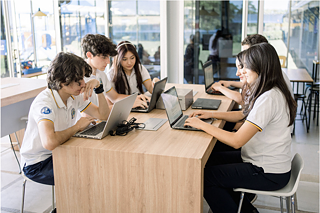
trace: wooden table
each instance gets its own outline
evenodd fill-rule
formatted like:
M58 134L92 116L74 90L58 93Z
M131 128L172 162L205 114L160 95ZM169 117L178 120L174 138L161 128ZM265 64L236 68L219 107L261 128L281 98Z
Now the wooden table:
M42 72L38 72L29 74L25 74L20 77L25 78L37 77L38 79L38 76L44 75L48 73L44 72L40 71Z
M171 129L168 122L156 131L136 130L125 136L108 136L101 140L72 138L62 145L56 148L53 152L57 212L102 212L121 213L125 212L154 213L194 213L203 211L203 170L206 162L217 140L204 132L177 130ZM204 85L176 85L177 88L192 88L198 91L195 97L222 99L219 111L227 111L232 109L234 102L223 96L206 95ZM158 118L167 118L165 110L155 109L149 113L131 113L129 119L133 117L138 118L137 122L144 122L151 117ZM225 122L217 119L212 125L222 128ZM189 108L185 113L188 114L193 110ZM167 84L166 88L173 86L173 84Z
M25 121L21 121L20 118L24 116L28 115L29 109L31 104L34 99L41 91L45 89L47 85L46 80L42 79L8 78L1 78L1 137L8 135L21 129L25 128Z
M292 69L282 68L282 70L286 73L288 77L291 82L302 82L309 83L313 82L313 80L310 75L307 71L306 69Z

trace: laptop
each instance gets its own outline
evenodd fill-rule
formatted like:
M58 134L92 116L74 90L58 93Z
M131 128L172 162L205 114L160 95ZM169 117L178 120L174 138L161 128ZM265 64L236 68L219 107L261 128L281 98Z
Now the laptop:
M80 137L94 139L101 139L108 135L110 130L116 128L118 124L127 119L130 113L132 107L136 99L137 95L138 94L134 94L129 96L114 103L113 107L110 113L107 121L102 121L99 123L95 125L89 125L89 127L82 131L75 134L74 136L76 137Z
M219 107L221 103L221 100L213 99L198 98L192 105L191 108L194 109L202 109L217 110Z
M163 92L164 91L167 80L167 77L159 81L154 84L153 92L151 97L150 104L148 101L148 108L144 109L141 107L134 108L130 111L135 112L143 112L147 113L153 110L156 106L156 104L159 98Z
M189 126L184 126L185 122L185 121L189 116L183 114L179 101L177 92L175 87L173 85L173 87L161 94L161 95L165 108L169 122L171 128L175 129L188 130L199 131L203 131ZM211 124L213 120L214 119L207 119L206 122Z
M215 84L214 79L213 75L214 75L212 63L211 59L204 64L203 65L204 78L205 86L205 90L207 94L218 95L224 95L219 91L215 91L211 89L212 84ZM237 89L234 87L227 87L232 90Z

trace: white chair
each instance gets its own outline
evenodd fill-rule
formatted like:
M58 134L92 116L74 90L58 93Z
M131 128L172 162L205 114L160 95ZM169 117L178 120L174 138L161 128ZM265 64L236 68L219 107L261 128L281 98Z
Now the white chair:
M244 193L248 193L265 195L269 195L273 196L280 197L280 201L281 213L283 212L283 198L286 198L287 210L288 213L290 210L290 199L291 201L291 209L293 213L295 212L295 201L294 196L297 190L300 177L302 169L303 169L304 165L303 159L301 157L298 153L296 153L291 163L291 174L290 179L287 185L283 188L278 190L272 191L266 191L254 190L242 188L237 188L233 190L236 191L240 191L241 193L240 201L238 211L238 213L240 213L244 196Z
M27 180L32 181L32 180L25 176L25 173L24 175L23 170L21 170L21 174L24 180L23 183L22 198L21 213L25 212L24 211L24 204L25 192L25 188ZM52 185L52 208L54 211L55 207L54 191L54 185Z

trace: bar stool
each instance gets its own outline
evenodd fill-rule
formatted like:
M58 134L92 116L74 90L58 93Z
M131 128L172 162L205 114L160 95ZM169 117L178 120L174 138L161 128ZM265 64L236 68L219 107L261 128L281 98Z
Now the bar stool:
M307 131L308 133L310 128L311 112L313 111L313 121L316 117L317 121L317 127L319 124L319 88L320 84L319 79L318 72L320 61L318 60L314 60L313 63L313 67L312 76L313 82L306 85L307 89L306 87L305 95L308 91L309 93L309 94L307 98L307 110L309 118L309 120L307 116ZM313 110L312 109L313 106Z
M23 172L23 169L21 173L21 174L24 180L23 181L22 197L21 209L21 213L25 212L24 211L24 207L25 193L25 188L27 180L29 181L33 181L26 176L25 175ZM52 207L53 211L55 209L54 194L54 185L52 185Z

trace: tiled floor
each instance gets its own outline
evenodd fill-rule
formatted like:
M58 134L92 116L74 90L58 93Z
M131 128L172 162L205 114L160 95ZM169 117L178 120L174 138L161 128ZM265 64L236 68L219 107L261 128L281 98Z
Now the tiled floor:
M303 158L305 165L302 174L297 193L298 205L298 212L319 212L319 127L313 124L312 125L309 133L306 133L305 127L300 121L296 121L296 133L293 137L292 150L293 155L298 152ZM21 204L23 178L18 174L18 165L10 148L8 137L1 138L1 213L14 212L19 212ZM31 182L27 182L25 200L25 212L30 213L50 212L52 202L51 197L51 186L47 186ZM268 196L259 196L255 204L257 206L260 213L272 213L279 212L280 205L279 198L276 198ZM209 208L205 201L204 204L204 213L207 213Z

